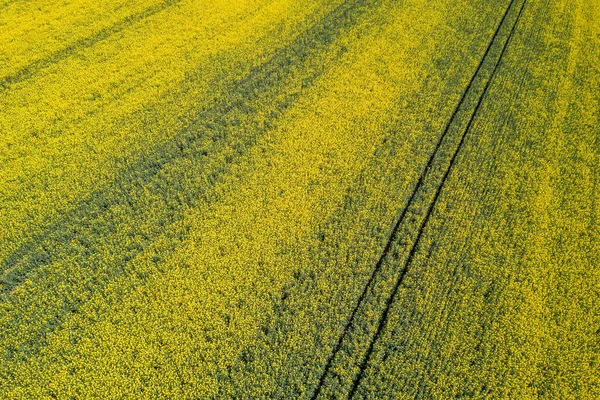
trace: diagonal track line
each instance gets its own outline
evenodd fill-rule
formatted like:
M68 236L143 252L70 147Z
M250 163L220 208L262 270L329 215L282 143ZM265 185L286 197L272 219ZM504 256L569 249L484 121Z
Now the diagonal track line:
M464 131L458 146L453 155L450 163L436 192L433 200L429 206L427 213L421 225L416 239L411 249L408 257L404 265L380 319L377 330L370 343L367 351L360 366L360 370L349 393L349 398L353 397L364 375L364 372L375 344L380 337L387 320L389 312L395 296L412 262L422 236L424 229L428 222L446 181L456 161L458 155L465 141L467 135L482 104L486 94L495 76L510 41L514 33L521 16L527 0L524 0L519 10L517 17L503 46L499 57L481 95Z
M325 380L342 345L351 328L355 323L359 309L364 302L370 289L373 285L376 277L386 259L390 253L393 245L412 205L416 202L417 196L425 184L426 177L433 166L435 160L446 138L470 92L485 63L507 17L516 1L511 0L494 32L478 65L446 125L444 130L431 154L425 167L422 171L407 203L400 213L390 234L387 242L378 260L345 325L342 333L339 337L329 357L311 399L317 399L325 383ZM468 124L457 150L454 155L450 167L454 162L457 154L478 109L492 77L490 77ZM430 206L422 227L424 228L450 169L448 168L437 191L433 201ZM399 286L406 272L406 269L413 257L410 255L402 271L397 286ZM413 254L421 235L421 229L409 254ZM375 337L367 354L367 360L376 339ZM506 47L507 40L498 61L497 67ZM393 294L398 290L395 286ZM386 310L390 307L386 307L385 316L387 316Z

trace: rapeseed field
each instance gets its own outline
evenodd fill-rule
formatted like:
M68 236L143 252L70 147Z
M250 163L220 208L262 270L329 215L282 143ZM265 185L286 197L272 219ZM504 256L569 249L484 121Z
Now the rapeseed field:
M361 399L600 399L600 19L600 3L587 0L232 0L0 0L0 399Z

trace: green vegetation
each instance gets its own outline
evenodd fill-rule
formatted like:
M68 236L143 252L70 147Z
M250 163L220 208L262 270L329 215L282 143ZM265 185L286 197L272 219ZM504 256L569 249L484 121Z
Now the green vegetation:
M547 2L516 0L430 2L421 0L247 1L197 0L141 1L60 1L6 0L0 8L0 399L234 398L599 398L600 390L600 259L599 212L600 114L600 6L586 0Z

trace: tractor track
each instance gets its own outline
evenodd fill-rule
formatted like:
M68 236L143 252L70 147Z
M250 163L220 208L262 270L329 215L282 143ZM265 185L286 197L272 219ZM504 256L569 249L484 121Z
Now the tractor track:
M437 142L407 202L395 222L385 246L340 335L329 357L312 396L314 400L321 394L336 359L345 341L353 328L370 292L375 292L376 281L383 267L391 258L399 259L398 251L393 251L396 243L407 237L410 242L410 236L414 236L405 261L381 313L375 333L371 338L368 349L359 365L359 371L353 380L349 395L349 399L354 395L361 381L372 351L384 328L394 298L412 262L425 227L429 221L435 205L469 131L480 108L486 93L501 62L522 13L526 0L523 1L510 30L503 44L496 61L491 72L478 96L467 123L462 133L449 162L436 186L432 200L426 205L427 209L418 228L416 236L412 235L411 225L419 219L420 211L419 200L427 194L427 186L431 180L436 180L435 166L444 155L447 145L454 145L449 138L455 125L460 124L459 115L464 113L463 107L467 104L475 91L476 81L481 80L485 64L495 57L492 51L503 28L518 0L511 0L498 24L476 69ZM408 218L411 213L413 218Z

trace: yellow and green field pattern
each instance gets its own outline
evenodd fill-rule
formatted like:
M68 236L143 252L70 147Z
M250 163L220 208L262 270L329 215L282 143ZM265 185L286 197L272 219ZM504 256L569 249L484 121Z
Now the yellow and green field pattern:
M600 399L600 1L589 0L0 0L0 399L346 399Z

